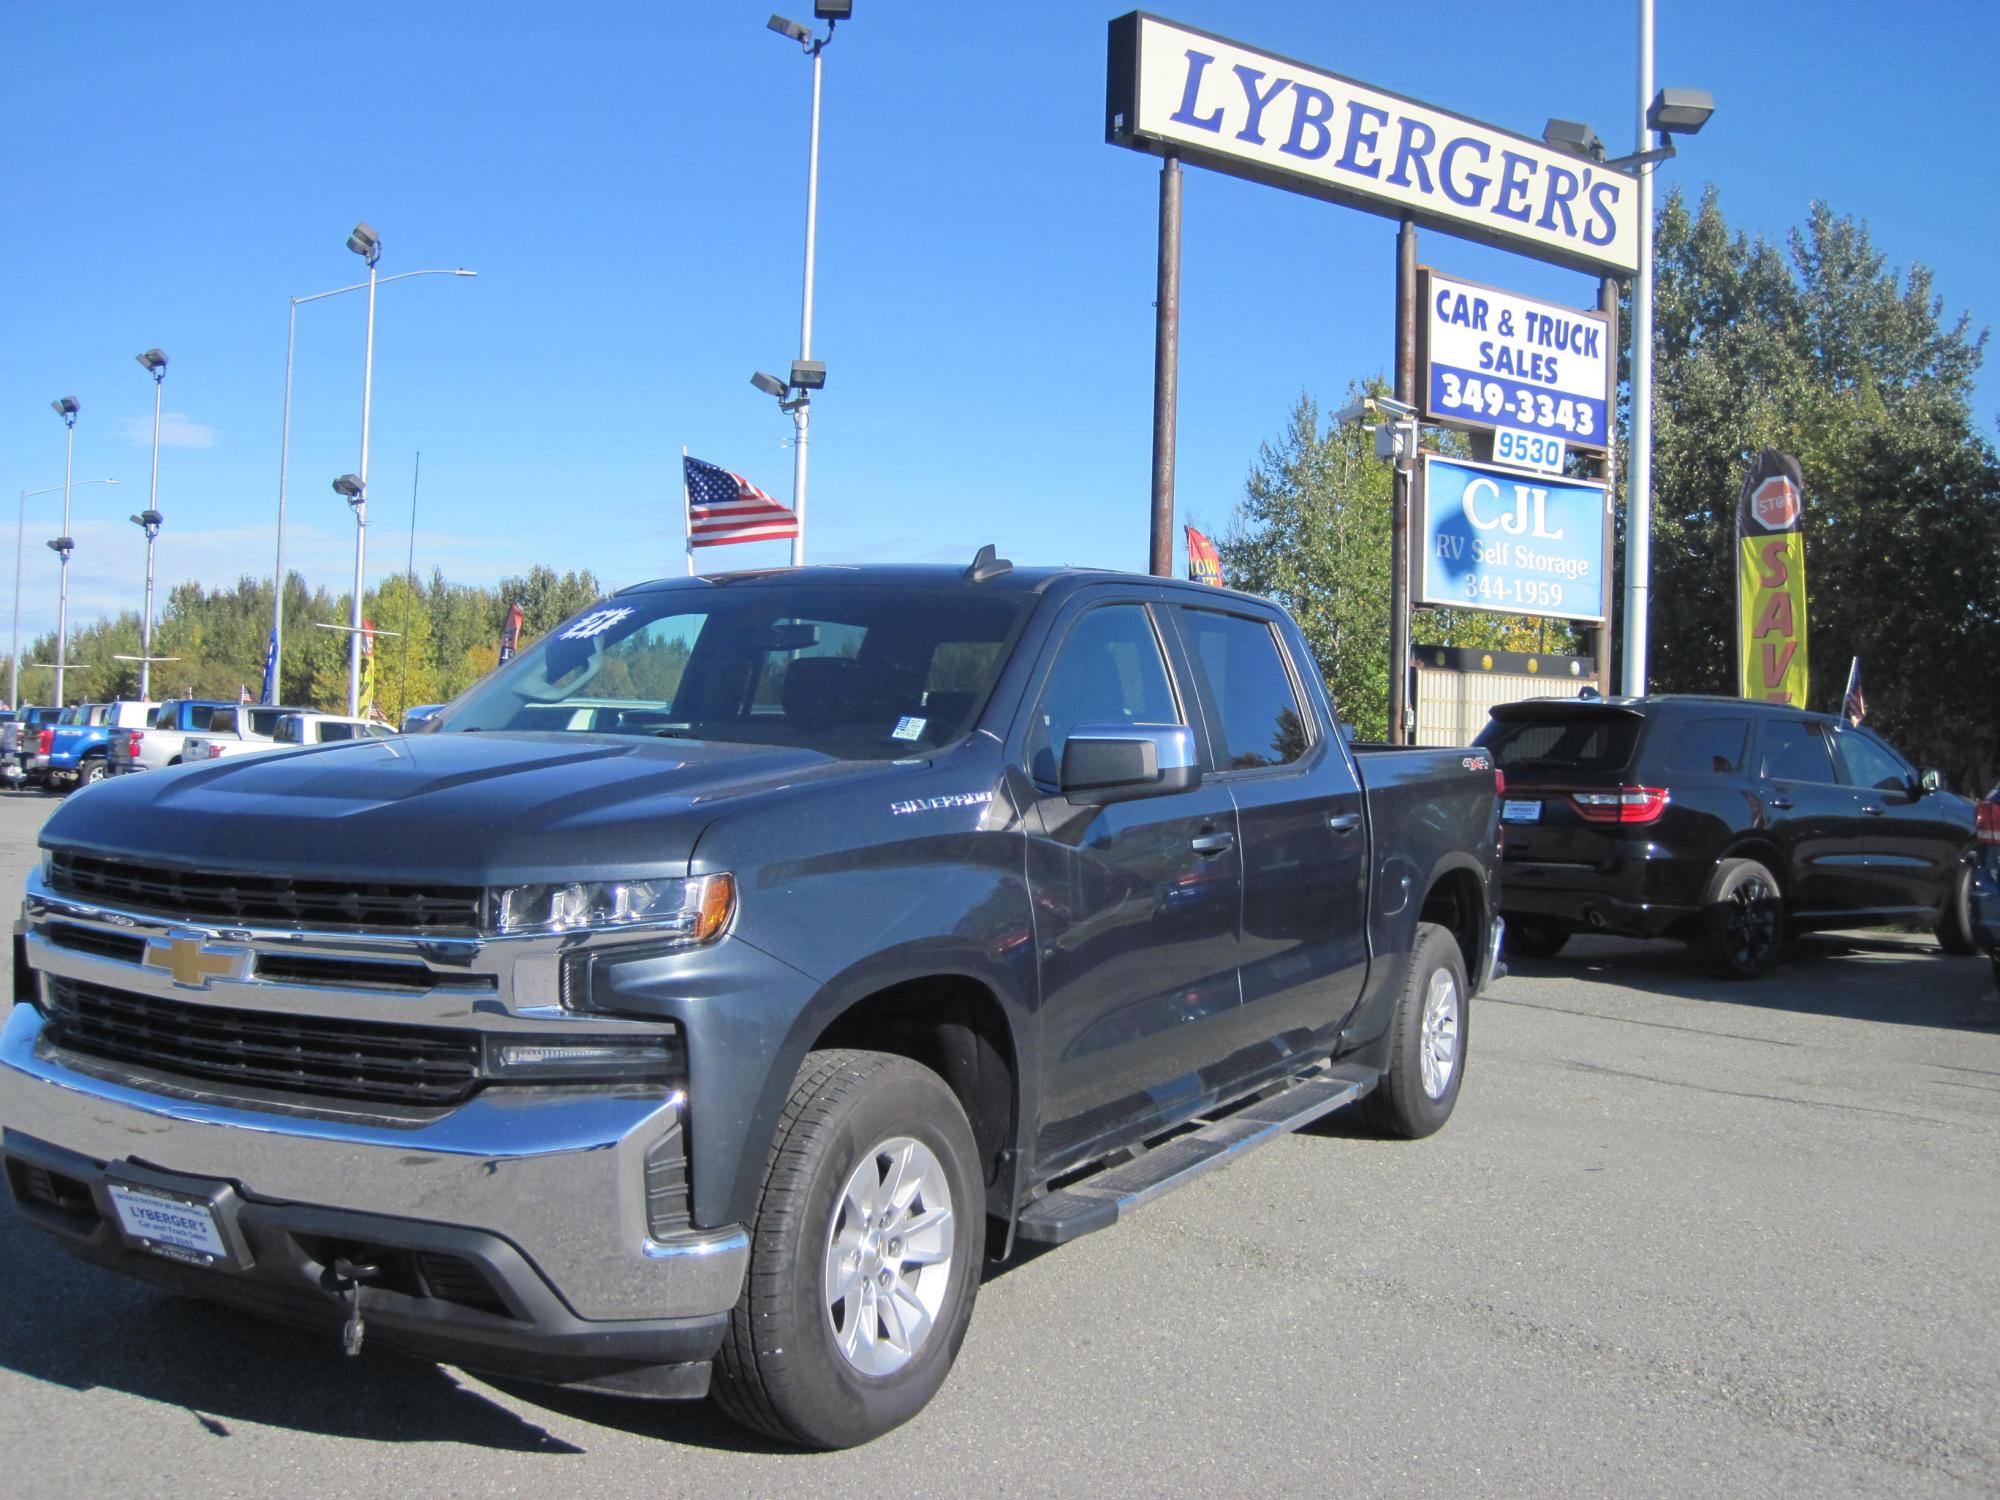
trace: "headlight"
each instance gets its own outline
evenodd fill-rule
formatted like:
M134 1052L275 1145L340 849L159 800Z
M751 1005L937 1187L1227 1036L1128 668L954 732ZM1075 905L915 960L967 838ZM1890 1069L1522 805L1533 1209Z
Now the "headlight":
M734 881L728 874L678 879L582 882L528 885L492 889L488 894L487 928L497 936L643 928L660 934L676 945L705 943L723 933L734 911Z

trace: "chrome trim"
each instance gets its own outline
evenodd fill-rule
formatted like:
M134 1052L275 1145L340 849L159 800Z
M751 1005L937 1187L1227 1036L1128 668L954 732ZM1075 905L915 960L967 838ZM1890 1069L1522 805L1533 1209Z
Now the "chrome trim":
M1505 973L1500 964L1505 925L1505 919L1495 912L1491 919L1480 964L1480 971L1472 987L1473 994L1477 995Z
M496 1088L427 1118L393 1123L252 1109L207 1098L169 1097L80 1070L42 1036L42 1016L30 1006L15 1006L0 1033L0 1118L9 1130L112 1164L133 1157L161 1170L232 1181L247 1197L330 1207L484 1230L509 1240L542 1270L579 1316L595 1320L713 1315L735 1306L747 1262L749 1241L741 1226L729 1225L654 1242L647 1234L645 1154L680 1124L685 1097L632 1091Z

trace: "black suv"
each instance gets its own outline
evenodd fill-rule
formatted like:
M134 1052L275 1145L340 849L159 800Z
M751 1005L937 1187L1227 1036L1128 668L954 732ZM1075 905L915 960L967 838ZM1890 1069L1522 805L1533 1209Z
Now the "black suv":
M1934 924L1940 943L1953 954L1976 952L1969 908L1975 839L1973 802L1943 790L1936 772L1918 772L1874 733L1831 717L1749 700L1689 695L1605 700L1534 699L1497 707L1477 742L1491 751L1505 778L1502 905L1509 951L1533 957L1553 956L1579 928L1631 936L1686 938L1708 966L1726 977L1766 973L1789 932L1889 922Z

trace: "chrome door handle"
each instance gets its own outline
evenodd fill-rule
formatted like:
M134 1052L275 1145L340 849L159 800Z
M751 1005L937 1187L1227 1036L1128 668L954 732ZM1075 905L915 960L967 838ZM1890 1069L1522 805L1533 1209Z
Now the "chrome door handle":
M1785 799L1771 798L1768 802L1769 807L1780 810L1791 810L1794 805L1792 801Z
M1206 856L1224 853L1233 848L1237 837L1232 833L1224 832L1198 836L1191 841L1191 848L1198 854Z
M1360 815L1355 813L1332 815L1328 819L1328 826L1334 832L1343 834L1355 831L1360 825Z
M1884 807L1871 805L1862 807L1862 812L1866 815L1874 817L1880 817L1885 815L1885 811Z

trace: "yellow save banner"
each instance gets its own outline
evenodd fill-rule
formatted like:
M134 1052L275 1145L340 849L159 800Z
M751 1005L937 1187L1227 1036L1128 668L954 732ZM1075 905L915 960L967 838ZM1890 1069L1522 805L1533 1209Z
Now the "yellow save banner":
M1766 448L1753 465L1739 496L1738 519L1739 696L1806 708L1809 667L1802 477L1797 460Z

